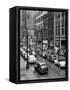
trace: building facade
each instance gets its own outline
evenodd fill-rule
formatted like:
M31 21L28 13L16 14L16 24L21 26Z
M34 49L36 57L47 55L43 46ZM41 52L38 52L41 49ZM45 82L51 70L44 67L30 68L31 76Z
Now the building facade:
M47 46L46 48L50 47L55 45L53 45L53 42L54 42L54 12L50 12L50 11L39 11L36 17L36 24L35 25L36 25L36 31L37 31L37 43L40 43L41 45L40 47L42 46L43 47L43 45L44 45L44 47ZM46 42L46 43L43 43L43 42ZM43 44L46 44L46 45ZM48 45L47 45L48 44Z
M65 27L65 12L61 12L45 11L29 11L21 10L20 13L20 41L24 43L24 41L26 45L27 43L27 36L28 34L28 38L32 41L34 45L39 47L42 48L43 48L44 45L44 48L52 47L54 48L56 46L60 48L62 48L62 46L66 46L65 43L66 43L66 39L65 32L66 32ZM29 32L32 33L33 31L33 34L29 34Z
M24 10L20 10L20 45L22 46L24 44L26 44L26 20L25 21L26 17L25 12ZM24 45L24 46L25 46L26 45ZM25 42L25 43L24 43L24 42Z
M54 12L52 11L48 11L48 47L50 48L54 48Z
M64 46L65 48L66 44L65 46L66 41L65 32L65 12L55 12L54 15L54 48L56 46L60 48L62 48Z
M47 18L48 12L46 11L37 11L35 18L35 25L36 39L36 50L37 48L42 55L43 49L47 48L48 44L47 46L47 33L48 29L47 31L48 27L48 24L47 26L48 23L47 24L48 21L48 16Z

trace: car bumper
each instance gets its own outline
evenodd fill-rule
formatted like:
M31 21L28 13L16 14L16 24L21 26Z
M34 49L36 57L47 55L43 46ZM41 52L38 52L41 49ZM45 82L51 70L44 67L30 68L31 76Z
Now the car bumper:
M40 76L41 75L46 74L48 74L48 71L39 71Z
M65 69L67 67L65 66L58 66L62 69Z
M29 64L35 64L37 62L35 61L29 61Z
M48 74L48 70L44 71L37 70L35 67L35 70L38 74L43 75L44 74Z

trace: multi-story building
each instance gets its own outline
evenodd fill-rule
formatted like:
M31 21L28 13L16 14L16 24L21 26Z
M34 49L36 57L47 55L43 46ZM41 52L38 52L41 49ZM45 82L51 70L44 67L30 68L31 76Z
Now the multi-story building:
M26 15L27 17L27 27L28 39L28 46L31 48L35 48L36 39L35 34L35 29L34 24L35 26L34 21L34 19L35 11L27 11Z
M36 16L36 28L37 34L36 32L37 36L36 34L37 38L37 43L40 43L41 46L40 47L42 46L43 48L43 46L47 48L51 46L53 46L54 38L54 12L50 11L52 12L48 11L39 11L37 15ZM43 43L44 42L46 43Z
M60 49L63 45L64 47L66 42L65 33L65 12L55 12L54 15L54 46L58 46Z
M26 20L25 11L24 10L20 10L20 43L21 45L26 44L23 42L26 42L26 22L25 18Z
M40 45L38 46L43 47L43 40L46 40L47 38L47 22L45 25L45 23L47 20L47 18L44 18L47 16L48 12L46 11L38 11L35 17L36 17L35 20L36 34L37 45Z
M53 47L58 46L60 49L63 45L64 47L66 42L65 33L65 12L60 12L46 11L38 11L36 15L36 19L35 24L36 22L35 26L36 24L36 30L37 42L40 47L42 47L43 41L43 40L47 40L48 42L48 47L50 47L55 48Z
M27 29L30 30L34 30L34 17L35 11L31 11L33 10L29 11L27 9L27 14L26 12L27 16Z
M54 48L54 12L52 11L48 11L48 35L47 33L48 37L48 45L50 49L51 47Z
M35 37L33 33L31 33L35 31L33 31L34 29L34 12L32 11L27 11L29 10L25 11L27 10L21 10L20 13L20 45L22 42L23 46L27 46L27 44L29 44L29 39L33 41L34 43L35 41ZM30 32L30 33L29 34L29 32ZM32 34L33 34L33 35L32 36ZM30 45L28 45L28 46L29 46Z
M28 38L30 38L34 44L35 42L37 47L38 46L41 48L43 48L43 45L45 46L47 46L47 45L44 45L45 43L43 42L48 42L48 48L49 47L51 46L53 47L57 46L61 48L63 45L64 47L66 42L65 31L65 12L60 12L46 11L27 11L21 10L20 13L20 34L21 42L22 40L26 42L27 40L26 41L27 37L26 36L28 32L34 32L33 36L32 34L31 36L29 33Z

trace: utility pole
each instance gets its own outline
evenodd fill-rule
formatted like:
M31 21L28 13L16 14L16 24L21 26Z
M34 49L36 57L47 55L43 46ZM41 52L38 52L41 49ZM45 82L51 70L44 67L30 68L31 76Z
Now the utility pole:
M56 26L56 22L55 11L54 14L54 50L55 48L55 36Z
M29 65L28 56L28 34L27 25L27 21L26 10L25 12L25 22L26 34L26 38L27 50L26 49L27 55L27 60L26 69L29 69Z
M43 24L42 35L42 56L43 54L43 46L44 34L44 28L45 30L44 25L44 21L43 19Z

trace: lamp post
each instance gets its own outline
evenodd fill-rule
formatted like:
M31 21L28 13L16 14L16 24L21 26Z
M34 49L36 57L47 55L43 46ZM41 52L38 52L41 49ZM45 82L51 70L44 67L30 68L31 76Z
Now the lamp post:
M26 34L26 38L27 50L27 60L26 69L29 69L29 65L28 56L28 34L27 25L27 21L26 10L25 12L25 22Z

